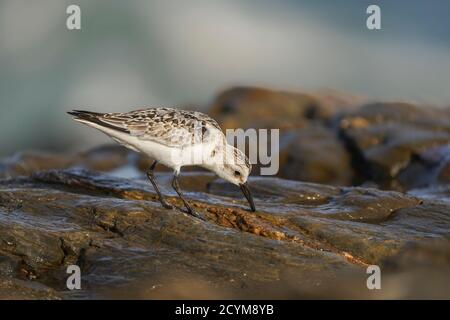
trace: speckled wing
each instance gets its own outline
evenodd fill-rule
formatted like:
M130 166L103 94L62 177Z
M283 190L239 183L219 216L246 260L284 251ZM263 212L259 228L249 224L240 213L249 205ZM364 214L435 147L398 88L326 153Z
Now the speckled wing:
M156 142L171 147L183 147L209 141L214 138L212 132L217 132L217 129L222 132L220 127L215 120L200 112L179 110L171 108L154 108L150 109L140 110L126 113L113 113L103 114L99 120L109 125L123 129L129 132L130 135L135 136L142 140L146 140Z

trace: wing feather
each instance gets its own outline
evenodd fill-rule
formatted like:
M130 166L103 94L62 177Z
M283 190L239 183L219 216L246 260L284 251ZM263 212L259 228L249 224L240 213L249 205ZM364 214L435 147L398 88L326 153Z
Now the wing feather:
M221 128L215 120L202 113L194 111L187 111L170 108L153 108L125 113L109 113L101 115L99 120L110 126L113 126L128 131L130 135L137 137L142 140L146 140L155 142L172 147L182 147L209 141L219 131L223 135Z

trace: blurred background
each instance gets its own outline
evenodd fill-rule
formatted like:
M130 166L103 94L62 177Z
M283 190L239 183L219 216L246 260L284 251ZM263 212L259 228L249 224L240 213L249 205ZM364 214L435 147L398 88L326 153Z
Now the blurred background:
M202 111L219 91L235 85L257 85L280 89L314 91L325 87L360 95L369 99L413 101L423 105L433 105L444 108L450 106L450 2L446 0L420 1L293 1L245 1L172 0L166 1L112 0L82 1L42 0L36 1L14 0L0 0L0 156L10 155L20 150L39 149L58 151L86 149L109 139L73 122L65 112L78 107L98 111L124 111L147 106L166 106L194 103ZM366 27L366 8L371 4L381 5L382 31L369 31ZM81 31L66 29L66 6L77 3L81 8Z

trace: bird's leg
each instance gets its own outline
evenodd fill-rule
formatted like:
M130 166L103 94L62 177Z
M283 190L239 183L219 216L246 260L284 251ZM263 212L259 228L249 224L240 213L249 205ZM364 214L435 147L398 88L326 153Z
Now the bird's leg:
M154 175L153 173L157 163L157 161L155 160L146 174L153 186L159 198L159 200L164 208L168 209L172 209L173 207L168 203L167 202L161 193L154 177Z
M178 180L178 176L179 172L177 170L174 174L173 180L172 182L172 186L179 196L183 202L186 208L188 213L193 216L199 218L203 220L203 219L198 213L194 211L186 199L185 199L183 194L180 188Z

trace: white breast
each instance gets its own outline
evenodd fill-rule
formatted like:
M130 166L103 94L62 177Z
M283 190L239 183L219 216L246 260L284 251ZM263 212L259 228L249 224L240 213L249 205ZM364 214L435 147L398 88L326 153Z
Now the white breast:
M143 140L129 134L101 126L90 122L77 119L77 121L82 122L105 133L119 143L132 150L143 153L156 160L164 165L177 171L179 171L182 166L195 165L201 166L204 162L208 160L212 151L215 146L214 142L192 145L194 146L176 147L169 147L155 141Z

